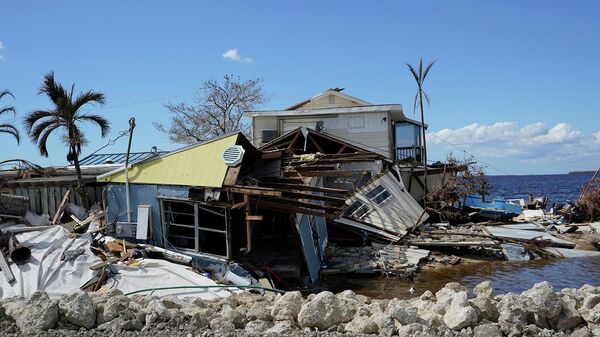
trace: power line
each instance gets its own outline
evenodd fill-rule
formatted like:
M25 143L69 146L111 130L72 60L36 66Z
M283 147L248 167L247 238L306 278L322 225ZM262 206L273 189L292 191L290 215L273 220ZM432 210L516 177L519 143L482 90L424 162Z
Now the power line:
M194 95L197 93L195 92L191 92L193 93L189 93L177 95L158 98L150 99L139 101L117 105L102 107L93 108L84 110L81 111L83 112L87 112L98 111L102 110L115 109L136 105L153 102L166 100L167 99L182 97Z

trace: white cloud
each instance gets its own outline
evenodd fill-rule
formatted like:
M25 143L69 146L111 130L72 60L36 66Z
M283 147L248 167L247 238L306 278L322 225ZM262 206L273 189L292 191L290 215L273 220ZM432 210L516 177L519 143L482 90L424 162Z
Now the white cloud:
M440 145L448 152L458 152L458 148L463 149L478 157L497 158L506 161L514 160L523 163L536 163L597 159L600 155L600 131L586 135L579 129L566 123L559 123L551 127L541 122L529 124L522 127L516 122L504 121L487 125L471 124L455 129L443 129L429 134L427 138L428 143ZM453 143L456 147L448 144Z
M223 58L232 60L238 62L247 63L251 63L253 62L252 58L242 56L238 51L236 48L235 48L225 51L222 55Z
M4 58L2 54L3 50L4 50L4 46L2 41L0 41L0 61L4 61Z

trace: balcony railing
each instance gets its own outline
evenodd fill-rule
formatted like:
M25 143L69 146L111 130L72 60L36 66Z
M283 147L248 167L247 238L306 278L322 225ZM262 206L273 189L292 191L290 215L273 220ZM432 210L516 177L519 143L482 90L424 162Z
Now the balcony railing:
M422 147L418 146L414 146L410 147L396 147L395 160L400 161L413 158L417 163L422 163Z

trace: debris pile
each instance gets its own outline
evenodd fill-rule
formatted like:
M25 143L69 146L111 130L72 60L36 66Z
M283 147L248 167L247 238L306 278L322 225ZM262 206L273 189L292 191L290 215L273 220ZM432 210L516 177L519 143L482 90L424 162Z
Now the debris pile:
M336 294L326 291L304 297L298 292L289 292L282 295L271 293L259 294L244 292L210 300L187 298L157 297L153 294L126 296L119 290L91 293L76 291L53 300L44 292L37 292L28 297L16 297L0 302L0 324L6 328L5 336L17 335L17 330L24 334L55 333L63 335L92 333L115 334L130 330L130 335L152 335L159 331L164 335L234 335L241 336L278 335L300 335L339 336L343 335L418 336L586 336L599 334L598 325L600 288L586 285L578 289L566 289L556 292L548 282L539 283L520 294L511 293L496 295L489 282L483 282L475 287L470 297L465 287L457 283L450 283L433 295L429 290L418 297L410 298L376 299L356 294L349 290Z
M255 282L241 268L237 269L235 264L229 264L216 260L212 263L208 260L198 261L186 255L145 244L132 243L122 239L116 239L102 234L106 227L104 212L97 206L87 210L70 203L68 190L51 221L48 217L36 215L28 210L17 215L0 215L0 266L3 275L0 279L0 300L17 296L28 296L37 291L43 291L53 298L64 295L79 289L88 292L103 292L109 289L119 289L125 292L137 291L150 285L157 288L172 287L165 295L182 295L209 298L226 296L230 291L216 287L218 282L224 284L250 285Z

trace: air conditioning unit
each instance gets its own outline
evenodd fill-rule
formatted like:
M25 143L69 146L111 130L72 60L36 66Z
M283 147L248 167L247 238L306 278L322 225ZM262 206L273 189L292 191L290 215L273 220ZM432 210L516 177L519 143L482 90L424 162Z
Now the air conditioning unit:
M242 162L245 151L243 147L239 145L234 145L225 149L222 155L222 158L226 165L231 166L236 166Z

